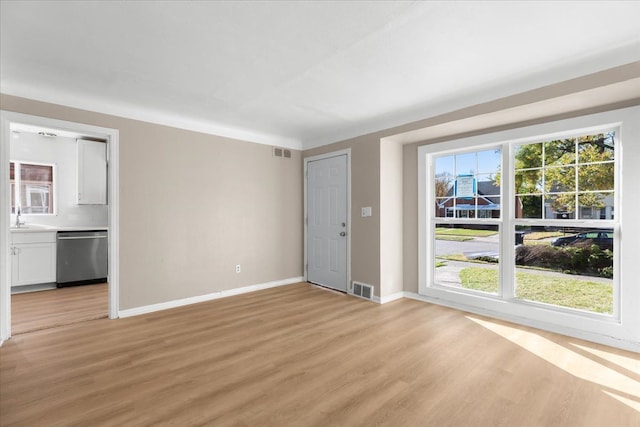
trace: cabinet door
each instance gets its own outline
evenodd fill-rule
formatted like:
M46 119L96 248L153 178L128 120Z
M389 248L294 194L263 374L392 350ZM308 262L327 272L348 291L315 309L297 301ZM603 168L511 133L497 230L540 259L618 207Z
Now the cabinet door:
M12 286L19 286L35 284L56 282L56 243L31 243L29 244L19 244L14 246L12 252Z
M78 184L77 199L78 204L90 204L99 205L107 204L107 172L106 149L106 143L77 139L77 148L78 174L77 180Z

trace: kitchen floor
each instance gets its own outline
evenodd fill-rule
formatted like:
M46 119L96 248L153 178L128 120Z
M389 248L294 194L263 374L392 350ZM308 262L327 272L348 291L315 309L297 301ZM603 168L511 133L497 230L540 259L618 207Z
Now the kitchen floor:
M42 291L18 294L12 295L11 305L12 327L12 335L14 335L101 318L108 317L108 283L70 287Z

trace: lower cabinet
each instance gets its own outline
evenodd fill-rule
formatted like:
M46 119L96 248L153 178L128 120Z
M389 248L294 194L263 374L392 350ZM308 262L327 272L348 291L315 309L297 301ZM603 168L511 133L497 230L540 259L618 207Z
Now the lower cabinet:
M28 233L12 232L11 254L12 256L12 287L56 282L56 232L36 232Z

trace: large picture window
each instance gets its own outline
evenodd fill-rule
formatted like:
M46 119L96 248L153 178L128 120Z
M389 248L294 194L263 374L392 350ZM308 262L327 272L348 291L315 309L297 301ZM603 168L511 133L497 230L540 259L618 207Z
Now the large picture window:
M638 248L640 199L635 197L640 179L640 106L550 121L418 146L417 176L418 198L418 291L413 298L606 344L640 351L640 312L638 305L640 298L640 264L633 258ZM485 194L487 180L496 189Z
M567 133L558 137L527 138L525 142L516 141L452 151L435 151L428 156L427 188L431 194L432 207L428 209L428 233L430 237L429 286L470 295L486 296L563 312L593 316L613 316L617 313L614 253L616 246L616 160L617 134L615 128L604 128L596 131Z

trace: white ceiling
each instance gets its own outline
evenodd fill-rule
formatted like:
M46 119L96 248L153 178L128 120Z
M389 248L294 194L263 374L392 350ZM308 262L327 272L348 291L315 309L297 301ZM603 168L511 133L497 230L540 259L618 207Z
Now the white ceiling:
M174 1L149 2L133 1L74 2L70 1L1 1L0 90L4 93L257 142L297 148L307 148L414 121L490 100L640 60L640 2L587 1L551 2L486 2L322 1L300 2L270 1L238 2Z

